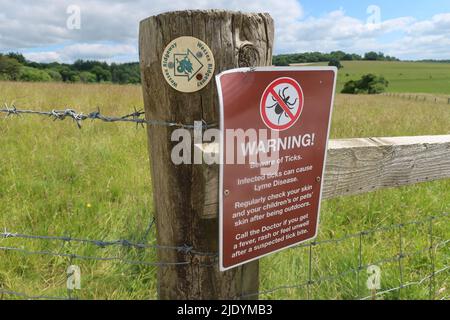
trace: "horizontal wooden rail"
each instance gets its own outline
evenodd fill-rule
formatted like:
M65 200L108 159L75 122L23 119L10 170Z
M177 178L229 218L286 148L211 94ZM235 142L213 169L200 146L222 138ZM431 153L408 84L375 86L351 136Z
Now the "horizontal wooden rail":
M450 178L450 135L438 136L393 137L383 138L366 138L335 140L330 139L324 184L323 198L328 199L371 192L379 189L404 186L424 182ZM203 218L216 218L218 202L218 188L219 184L218 165L205 167L204 173L208 182L205 186L205 194L210 195L204 199ZM217 152L218 145L211 145L196 146L204 152ZM210 190L217 190L215 193Z
M404 186L429 181L450 178L450 135L442 136L400 137L359 139L332 140L329 145L328 156L324 185L324 198L328 199L343 196L365 193L385 188Z

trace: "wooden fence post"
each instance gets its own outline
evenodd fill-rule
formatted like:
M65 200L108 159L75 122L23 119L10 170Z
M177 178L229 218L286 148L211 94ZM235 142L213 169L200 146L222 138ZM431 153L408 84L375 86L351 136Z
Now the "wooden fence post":
M140 25L140 59L146 118L194 125L194 121L204 120L208 123L219 123L218 99L214 79L201 91L189 94L178 92L169 86L163 76L161 68L161 61L164 49L172 41L179 37L190 36L200 39L208 45L214 54L216 66L216 74L228 69L240 67L266 66L272 64L272 52L274 36L274 26L272 18L267 14L248 14L235 12L208 10L210 11L186 11L166 13L143 20ZM211 197L211 193L218 192L218 188L205 189L212 169L199 165L174 165L171 160L171 152L176 143L171 142L171 134L176 129L165 126L148 126L148 140L151 166L158 244L162 246L177 246L188 245L202 252L218 252L218 235L217 204L208 210L216 211L206 219L204 213L208 204L205 200ZM217 257L178 252L173 250L159 250L158 257L160 261L174 263L190 261L189 265L161 266L158 270L158 294L160 299L236 299L246 294L258 292L259 284L259 263L254 262L227 272L221 273L218 269ZM218 176L217 166L212 172Z

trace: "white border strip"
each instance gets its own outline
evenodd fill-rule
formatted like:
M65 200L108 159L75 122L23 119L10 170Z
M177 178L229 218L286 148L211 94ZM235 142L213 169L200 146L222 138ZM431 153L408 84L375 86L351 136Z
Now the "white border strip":
M317 237L320 223L320 214L323 191L324 176L327 158L327 154L332 117L334 106L338 69L335 67L260 67L256 68L241 68L228 70L216 75L216 80L219 98L220 128L221 133L220 138L220 157L221 161L220 166L219 191L219 263L220 271L226 271L260 259L266 256L294 247L306 242L313 240ZM323 167L321 179L321 188L319 200L317 220L316 228L314 236L309 239L293 244L246 261L227 268L223 267L223 191L223 174L225 162L224 147L224 105L221 81L221 77L228 74L254 72L269 72L272 71L276 72L299 71L334 71L334 81L328 125L328 129Z

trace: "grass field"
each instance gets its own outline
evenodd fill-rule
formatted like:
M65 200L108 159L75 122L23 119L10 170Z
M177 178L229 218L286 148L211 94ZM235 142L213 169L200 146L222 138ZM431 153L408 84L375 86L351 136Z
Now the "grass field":
M0 119L0 228L13 232L42 235L68 235L75 237L98 239L126 239L154 243L154 232L145 237L145 231L153 216L152 191L145 131L130 124L111 124L86 121L80 131L72 121L61 122L39 117L28 117ZM0 251L0 289L20 291L32 295L66 296L66 268L72 263L79 265L82 271L82 290L76 294L81 299L156 299L156 268L112 262L97 262ZM339 238L347 234L386 225L420 219L450 211L450 181L446 180L323 202L319 240ZM450 134L450 106L443 104L416 102L381 96L350 96L338 95L333 118L331 138ZM141 88L134 86L45 84L0 83L1 100L16 101L18 107L42 110L71 106L78 111L89 112L100 106L104 114L122 115L142 106ZM308 249L292 249L263 259L261 265L261 291L284 285L301 283L308 279ZM358 266L358 238L313 248L312 279L335 275ZM49 250L57 252L99 256L118 256L133 260L156 261L155 251L130 249L110 248L101 249L94 246L14 239L0 239L0 246L24 247L29 250ZM360 289L357 288L357 277L353 274L335 280L311 285L310 298L351 299L371 294L365 287L367 275L364 269L360 274ZM398 232L382 232L363 238L363 265L398 255ZM430 273L430 258L426 252L402 261L404 283L420 279ZM428 224L405 227L403 244L405 252L415 252L428 246ZM422 284L385 295L384 299L428 298L428 285L427 281ZM381 264L383 289L399 286L400 276L398 262ZM450 294L450 278L447 272L436 276L435 298L444 298ZM307 298L307 291L302 288L280 290L261 298ZM420 86L409 80L415 77L426 80L425 73L418 72L393 85L391 89L412 91ZM434 225L434 242L448 239L450 227L447 218ZM436 269L449 264L450 248L444 247L436 253ZM362 66L351 68L347 66L341 73L365 73ZM444 66L437 65L436 78L445 76ZM402 68L385 75L405 73ZM432 91L434 84L427 84L426 90Z
M443 94L450 95L450 64L438 63L399 62L365 61L345 61L341 64L345 67L339 71L338 86L339 93L346 82L350 80L358 80L363 74L372 73L379 75L383 75L389 82L388 92L423 93ZM327 65L325 64L317 64L320 65Z

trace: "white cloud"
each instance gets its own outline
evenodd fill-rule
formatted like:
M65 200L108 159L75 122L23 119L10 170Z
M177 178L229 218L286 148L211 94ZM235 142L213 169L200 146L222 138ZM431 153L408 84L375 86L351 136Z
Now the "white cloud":
M412 23L406 27L404 37L395 42L389 43L386 47L390 50L398 53L398 55L410 57L419 57L433 59L450 59L450 13L442 13L433 16L431 19L419 21Z
M115 59L118 60L122 57L126 58L130 56L134 57L137 53L136 47L129 45L99 44L93 44L81 43L66 46L59 50L51 51L35 52L25 53L26 58L32 61L47 62L51 62L55 61L60 62L72 62L81 57L84 59L93 60L99 60L109 62Z
M412 35L425 35L450 34L450 13L442 13L444 14L439 14L432 17L431 20L421 21L411 25L408 29L408 32Z
M363 52L369 50L374 50L379 51L383 45L376 40L381 37L395 32L402 31L416 20L411 17L404 17L382 21L377 25L368 24L364 21L348 16L342 9L334 11L320 17L310 17L304 20L298 22L290 28L290 32L283 35L279 40L285 44L281 50L287 52L297 51L301 52L306 51L328 51L339 50L357 52Z
M136 58L139 21L153 15L167 11L189 9L222 9L263 12L269 12L276 21L278 31L282 33L302 17L303 9L297 0L284 0L281 6L279 0L253 0L249 1L231 0L150 0L108 0L66 0L58 1L50 0L32 1L20 0L16 1L0 0L0 7L2 11L0 15L0 51L26 51L33 48L33 52L25 54L30 59L41 61L49 61L53 59L66 62L78 58L93 58L97 57L103 60L114 60L113 56L102 51L102 47L90 46L88 51L78 50L87 44L107 42L118 44L112 52L121 55L124 48L134 47L128 54ZM70 5L76 5L80 7L81 13L81 28L77 30L69 30L66 26L66 22L69 15L65 12ZM49 51L45 48L51 46L60 46L69 43L84 43L78 47L68 46L61 50ZM43 52L35 52L37 48L43 48Z
M302 17L303 11L301 5L295 0L283 0L283 5L277 0L262 0L250 1L228 0L174 0L170 1L162 0L139 0L135 1L127 0L64 0L60 1L44 0L31 2L23 0L14 1L6 0L0 0L0 7L3 11L0 15L0 50L22 50L59 45L66 43L86 43L113 42L136 47L137 43L139 21L149 16L167 11L187 9L206 9L210 8L262 12L269 12L277 22L277 26L280 31ZM81 28L77 30L69 30L66 26L66 21L69 16L66 12L69 5L78 5L81 10ZM70 57L68 51L63 52L53 52L29 53L28 56L36 59L47 60L57 55L60 60ZM102 58L107 59L111 58L109 53ZM82 51L78 57L86 58ZM97 55L102 56L99 50Z
M28 60L38 62L64 62L59 53L55 51L45 51L43 52L37 52L25 53L24 55Z
M120 61L128 57L137 61L137 41L139 21L149 16L166 11L189 9L207 9L211 8L259 12L269 12L276 22L276 53L292 52L341 50L362 53L370 50L381 51L404 58L448 58L450 54L450 13L441 13L427 20L417 21L411 17L401 17L382 21L374 28L363 20L347 15L343 9L332 11L321 16L305 16L301 3L296 0L189 0L135 0L64 0L18 1L0 0L0 51L26 51L29 59L44 61L56 60L67 62L80 58L88 58L109 61ZM70 30L65 26L68 16L66 12L68 5L78 5L81 10L81 30ZM49 47L63 48L49 51Z

